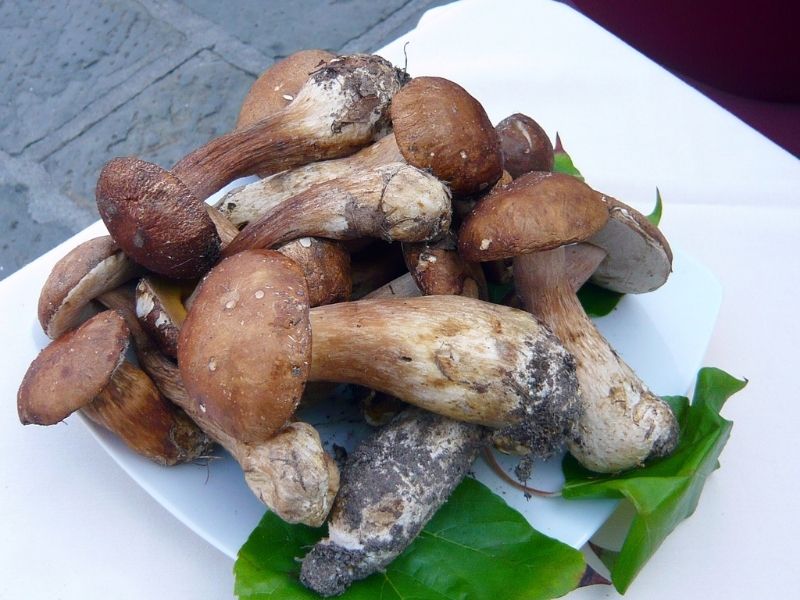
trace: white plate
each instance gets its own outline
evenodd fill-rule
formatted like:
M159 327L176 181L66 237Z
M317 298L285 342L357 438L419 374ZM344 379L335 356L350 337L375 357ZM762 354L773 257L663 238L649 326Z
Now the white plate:
M557 126L565 135L569 149L591 183L630 202L651 197L654 184L702 185L704 178L691 170L696 162L679 154L666 162L670 169L661 172L652 149L679 149L677 140L662 140L650 146L639 146L632 157L608 156L598 153L598 141L591 138L608 122L587 122L581 107L592 100L587 90L599 91L627 72L639 74L636 62L642 59L621 44L600 44L609 51L608 73L570 73L570 80L586 86L577 94L559 90L555 57L532 53L519 59L526 67L497 60L503 53L503 37L510 32L493 29L478 36L470 34L482 21L469 11L480 8L479 2L467 2L427 12L416 31L379 52L397 64L403 64L402 42L409 38L409 69L412 74L436 74L453 78L479 98L495 122L516 110L534 115L552 135ZM644 296L624 298L615 313L598 321L600 328L622 355L657 394L686 394L704 355L721 302L721 287L707 270L689 257L676 251L673 277L661 290ZM226 456L205 466L159 467L133 454L107 433L90 424L90 428L105 449L136 482L191 529L232 558L265 511L246 486L237 465ZM47 341L35 319L38 291L56 261L79 242L106 232L99 222L0 283L0 314L17 316L5 325L5 340L14 340L14 346L5 348L2 354L12 378L19 377ZM477 464L476 475L500 493L538 529L579 548L601 526L616 505L613 501L566 501L555 499L525 499L521 493L503 486L485 466ZM523 22L536 46L557 49L565 34L602 38L607 35L564 6L521 2L517 9L532 12L510 20L509 28ZM558 486L561 477L557 462L536 468L533 484L548 490ZM623 106L616 106L614 116L620 120L632 112ZM9 398L20 381L3 382ZM649 62L646 71L662 78ZM620 169L632 164L637 166L627 173ZM542 36L554 36L544 45ZM619 65L632 65L628 72Z
M655 292L641 296L625 296L613 314L598 320L598 326L624 358L657 394L684 394L691 385L706 349L721 302L721 288L711 273L686 255L676 252L673 274L667 284ZM112 435L84 420L101 445L130 476L168 510L200 536L232 558L263 515L264 509L245 484L239 466L226 454L221 452L206 466L191 464L168 468L158 466L132 453ZM0 314L19 315L6 326L6 338L15 340L14 353L4 353L10 372L22 374L40 349L48 343L35 318L38 291L56 261L79 242L106 233L102 223L98 222L35 261L0 284ZM527 500L522 493L506 485L479 460L474 469L476 476L505 498L508 503L526 516L534 527L575 547L581 547L611 514L616 501L570 501L536 498ZM352 414L340 406L323 409L305 418L319 425L325 438L350 449L361 433L351 422ZM532 484L543 489L556 489L562 480L559 462L555 460L536 466ZM7 382L11 391L19 381Z

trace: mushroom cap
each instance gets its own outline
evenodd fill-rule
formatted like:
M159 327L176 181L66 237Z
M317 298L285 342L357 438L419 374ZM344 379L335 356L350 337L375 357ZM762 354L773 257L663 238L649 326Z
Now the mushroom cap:
M664 284L672 270L672 253L668 242L659 229L637 210L612 197L602 196L609 209L610 218L605 227L591 237L588 242L605 250L607 255L594 272L591 278L592 282L604 288L621 293L644 293L652 291Z
M312 49L296 52L270 66L257 78L246 95L239 113L236 129L240 129L250 126L267 116L283 109L292 101L307 80L311 72L321 64L336 56L326 50Z
M311 354L311 337L307 288L301 268L289 258L271 250L251 250L242 252L224 260L211 270L201 283L180 332L178 347L178 362L184 385L197 409L227 434L246 444L264 442L288 422L298 404L308 376Z
M284 244L277 249L280 253L296 262L302 269L307 283L309 294L309 306L314 307L349 300L352 289L352 284L350 268L350 255L340 242L314 237L303 237Z
M516 113L501 121L496 127L501 146L503 158L503 168L515 178L532 171L552 171L554 162L554 151L552 143L543 128L533 119L521 113Z
M73 249L56 263L41 290L38 302L38 316L40 324L47 335L54 339L78 325L84 320L91 301L98 295L114 288L137 275L142 269L121 252L111 236L101 236L84 242Z
M457 253L457 240L452 231L448 231L441 239L435 242L403 243L402 248L407 268L421 291L426 295L456 295L488 300L487 283L480 265L466 261Z
M553 248L587 239L602 228L608 220L608 210L598 193L574 177L557 173L534 172L526 174L483 199L463 222L459 234L459 252L466 260L479 262L502 259Z
M136 262L159 274L179 279L187 279L201 276L217 261L220 253L220 237L205 207L178 178L157 165L132 157L114 158L104 166L97 184L96 197L100 215L116 242Z
M422 169L428 169L439 179L448 184L455 195L466 195L476 193L489 187L500 177L502 170L502 157L497 134L481 104L461 87L446 79L435 77L419 77L413 79L397 92L392 100L391 113L393 128L398 147L407 163Z
M123 362L129 339L129 331L123 318L116 311L104 311L88 320L78 328L63 335L49 345L35 358L25 375L18 392L17 403L20 421L24 424L52 425L61 421L75 411L90 403L108 384L117 368Z

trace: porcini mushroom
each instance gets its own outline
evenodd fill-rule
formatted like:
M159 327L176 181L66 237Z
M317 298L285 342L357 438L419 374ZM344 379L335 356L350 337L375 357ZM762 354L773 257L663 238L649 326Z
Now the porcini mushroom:
M555 337L527 313L467 298L452 296L433 296L402 300L373 300L333 304L308 311L303 283L295 267L272 266L288 260L271 251L245 251L223 261L207 276L185 322L179 344L179 363L187 390L203 413L214 419L226 433L246 442L266 439L292 415L306 380L353 383L394 395L403 400L455 419L473 422L496 428L517 444L516 451L546 453L546 448L559 445L576 420L575 380L572 359ZM313 354L307 344L313 330Z
M292 102L313 71L326 62L335 58L335 55L325 50L309 49L296 52L283 59L276 62L264 71L252 85L244 99L237 119L236 128L241 129L251 126L266 116L280 111Z
M125 290L120 288L101 295L99 300L108 307L112 307L124 317L130 328L139 361L163 395L186 412L210 438L222 445L242 467L246 482L256 496L280 517L288 522L318 526L324 522L338 489L339 476L336 464L325 452L318 434L309 424L298 422L290 422L264 443L247 444L225 433L189 396L185 388L177 365L156 348L141 327L133 310L134 298Z
M211 443L202 431L184 414L165 400L145 373L124 359L130 332L122 317L114 311L106 311L96 315L77 328L62 335L43 350L32 363L23 380L18 393L18 415L23 424L53 425L79 409L90 419L113 432L134 451L160 464L169 465L192 460L207 453Z
M496 127L503 155L503 167L514 178L533 171L552 171L554 162L554 151L552 143L543 128L533 119L526 115L520 113L516 113L499 122Z
M402 247L407 267L414 280L425 295L457 295L488 300L488 290L486 280L479 264L466 262L457 252L457 240L453 231L449 231L439 240L432 242L403 243Z
M305 585L325 597L341 594L353 581L364 578L385 567L410 544L463 478L489 434L485 428L455 421L417 409L408 409L361 443L349 457L343 470L340 490L328 522L328 537L315 544L303 561L299 580ZM431 438L437 440L436 446L430 443Z
M141 274L142 269L126 256L110 236L101 236L87 241L79 245L58 261L49 275L40 293L38 303L38 317L43 330L50 338L55 339L67 331L76 327L85 320L91 301L105 291L110 290Z
M657 289L666 282L672 270L672 253L668 242L659 229L637 210L614 198L603 195L602 199L607 205L610 216L608 223L584 243L576 245L567 255L568 269L576 279L583 278L582 284L590 275L592 282L601 287L620 293L646 293Z
M388 104L405 79L404 75L378 56L355 55L333 59L314 72L290 105L249 127L220 137L186 156L169 171L135 158L114 159L103 168L97 186L97 203L100 214L112 235L129 256L152 271L172 278L191 278L201 276L219 257L220 237L201 200L238 177L255 172L278 171L312 161L350 154L383 134L388 122Z
M319 184L283 202L249 224L223 251L223 256L231 256L243 250L255 248L269 248L298 237L315 236L342 240L369 237L375 237L390 241L419 241L436 239L449 229L451 214L450 193L441 182L427 173L403 163L392 163L366 172L356 173Z
M609 217L606 205L593 190L573 177L551 173L530 173L518 179L501 191L485 199L462 225L458 247L467 260L494 260L514 256L514 277L518 294L529 310L551 328L576 358L582 410L576 435L568 443L569 450L587 468L600 472L616 472L642 464L647 459L668 454L676 446L678 430L675 418L668 405L652 393L610 346L584 312L570 285L564 261L564 245L585 240L603 228Z
M237 225L254 221L277 205L319 183L403 160L410 165L428 171L438 179L446 183L456 197L474 194L489 188L501 175L501 154L497 135L481 104L460 86L448 80L434 77L419 77L406 84L393 98L391 111L393 132L372 145L347 158L316 163L274 175L231 192L217 204L218 209Z

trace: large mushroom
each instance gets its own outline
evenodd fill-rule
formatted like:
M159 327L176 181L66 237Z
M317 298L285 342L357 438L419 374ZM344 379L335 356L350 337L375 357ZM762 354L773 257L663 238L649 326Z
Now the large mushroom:
M274 172L316 160L347 155L384 134L388 123L389 101L405 80L405 75L377 56L356 55L334 59L314 71L295 99L285 109L267 116L252 126L221 136L183 158L170 171L131 157L114 159L103 168L97 186L97 201L100 214L115 240L132 259L157 273L174 278L191 278L200 276L217 261L220 251L220 235L201 200L238 177L255 172Z
M403 163L390 164L318 184L272 208L255 221L249 223L223 251L223 256L229 256L246 249L269 248L295 238L308 236L323 237L342 240L374 237L390 241L421 241L437 239L449 228L451 216L450 194L445 186L434 177L416 168Z
M460 233L460 252L469 260L493 260L514 257L514 275L517 291L528 309L552 329L576 358L582 410L577 435L568 444L570 451L587 468L600 472L615 472L640 465L647 459L665 455L673 450L677 442L678 429L674 415L667 404L651 392L609 345L584 312L570 284L564 260L564 245L585 240L601 230L609 218L607 205L595 191L573 177L551 173L531 173L516 180L504 189L483 200L463 224Z
M491 186L501 175L501 155L497 135L481 104L460 86L448 80L435 77L418 77L407 84L393 97L391 111L393 132L372 145L347 158L315 163L274 175L231 192L219 201L217 208L237 225L254 221L277 205L319 183L404 160L408 164L428 171L447 185L456 197L474 194Z
M295 266L283 266L289 260L269 250L244 251L220 263L203 282L182 329L179 344L179 363L186 387L199 410L213 419L225 433L248 443L267 439L292 416L306 380L352 383L380 391L446 416L495 428L515 443L515 451L545 453L544 449L561 444L565 434L574 426L577 410L573 360L553 335L527 313L471 299L452 296L425 297L403 300L373 300L335 304L308 310L304 283ZM310 347L309 331L313 331L313 354Z
M31 364L20 386L17 401L20 421L24 424L52 425L61 421L78 409L88 418L116 434L132 450L160 464L169 465L193 460L206 454L211 444L210 440L186 415L163 398L151 380L144 372L124 359L129 340L129 331L122 317L114 311L105 311L96 315L77 328L62 335L43 350Z

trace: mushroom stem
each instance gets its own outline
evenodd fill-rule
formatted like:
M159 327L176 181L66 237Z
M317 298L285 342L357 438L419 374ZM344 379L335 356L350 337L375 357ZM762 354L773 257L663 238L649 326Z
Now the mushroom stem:
M607 256L607 252L603 249L588 242L573 244L565 247L565 267L568 274L571 289L576 292L588 281L599 266Z
M408 299L365 300L316 308L310 311L313 345L309 379L357 384L396 396L402 400L453 419L481 424L500 429L499 435L514 442L515 452L547 455L560 446L574 425L577 414L577 383L574 378L572 359L553 335L525 312L468 298L453 296L430 296Z
M514 259L514 274L518 293L529 310L551 328L575 357L577 377L580 385L582 409L576 438L568 442L569 449L584 466L597 472L615 472L642 464L646 459L666 455L676 446L678 428L669 406L651 392L626 363L617 355L584 312L572 289L567 275L564 248L560 247L552 250L519 256Z
M215 139L186 156L173 167L172 171L197 197L205 198L236 178L254 173L274 173L314 161L348 155L385 134L388 127L388 110L391 99L407 76L380 57L373 55L353 55L334 59L324 64L312 73L293 101L283 109L266 117L246 128L239 129Z
M388 241L422 241L436 238L449 228L451 215L450 195L445 186L433 177L411 166L399 162L324 183L289 199L262 215L257 221L251 222L223 252L223 258L248 249L269 248L298 237L313 236L344 240L365 237L378 237Z

